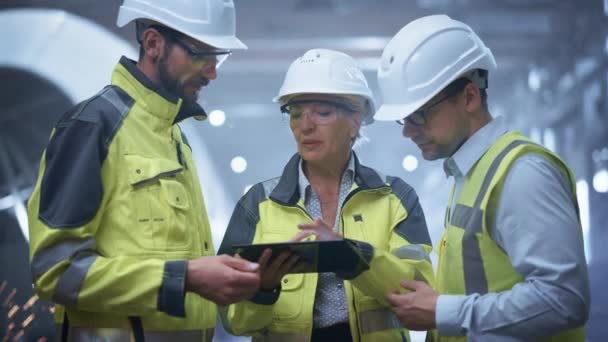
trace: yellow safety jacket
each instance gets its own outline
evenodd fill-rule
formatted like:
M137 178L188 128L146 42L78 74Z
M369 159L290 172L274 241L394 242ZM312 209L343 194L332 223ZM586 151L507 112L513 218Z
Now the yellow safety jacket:
M381 176L374 170L360 164L355 156L355 176L353 185L339 213L339 231L345 238L350 239L358 245L367 262L349 275L338 275L346 279L344 285L348 309L350 330L354 341L409 341L409 332L403 328L392 312L386 298L389 289L400 289L399 281L403 279L418 279L434 285L433 269L428 255L432 248L423 213L414 190L399 178ZM300 157L297 153L288 163L282 176L253 186L239 201L232 216L219 253L233 253L231 246L244 243L260 243L289 241L298 231L297 224L311 221L299 192L298 178ZM280 292L274 294L261 291L251 300L238 303L220 311L223 323L232 334L253 336L253 341L309 341L313 327L313 308L318 276L315 272L302 274L288 274L282 280Z
M442 236L438 249L439 257L437 275L437 289L440 294L459 295L495 293L509 290L518 283L526 281L513 269L508 256L492 238L488 230L489 217L495 217L497 199L500 193L510 167L517 158L526 153L535 153L542 156L568 174L574 203L576 203L576 183L572 173L565 163L557 156L545 148L531 141L517 132L511 132L500 137L485 153L470 171L452 210L453 192L450 197L446 219L446 228ZM584 328L580 327L562 333L556 336L546 338L541 341L584 342ZM447 342L466 341L466 337L455 337L435 336L436 341Z
M138 69L134 62L123 57L114 70L112 84L93 97L79 104L62 116L56 125L41 160L38 179L28 205L31 268L36 290L40 297L56 303L55 320L72 341L128 341L132 338L160 341L211 341L216 318L215 305L195 294L185 293L186 260L215 254L199 181L190 149L176 122L187 117L206 115L200 106L182 107L182 100L159 89Z

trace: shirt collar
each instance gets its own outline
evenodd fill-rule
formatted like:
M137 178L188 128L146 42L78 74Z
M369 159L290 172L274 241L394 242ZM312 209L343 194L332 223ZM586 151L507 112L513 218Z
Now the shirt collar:
M498 116L481 128L465 141L461 147L450 157L445 159L443 166L446 177L453 176L457 178L463 177L470 171L473 166L483 155L499 137L507 132L506 124L502 116Z
M306 200L310 194L310 192L306 190L311 189L311 185L304 172L303 165L304 162L303 159L300 159L299 164L299 170L298 181L300 193L302 197L302 200ZM341 179L344 180L345 177L349 177L351 180L354 179L355 171L355 162L352 151L347 164L347 167L343 174Z
M300 198L299 174L302 173L300 169L300 162L301 158L299 154L295 153L285 167L277 185L272 191L269 197L276 202L284 205L295 206ZM365 190L378 189L387 187L386 178L382 176L375 170L360 163L355 152L352 152L351 157L354 164L354 168L353 181L360 189Z

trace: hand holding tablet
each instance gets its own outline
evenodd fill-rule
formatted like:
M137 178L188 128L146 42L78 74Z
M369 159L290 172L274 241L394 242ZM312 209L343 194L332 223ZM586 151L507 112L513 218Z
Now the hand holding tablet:
M282 252L287 251L298 256L298 261L303 263L302 267L297 267L286 273L337 272L346 272L351 271L356 268L359 263L365 261L358 251L353 242L346 239L322 241L297 241L274 243L252 244L240 244L232 246L232 250L243 258L252 261L257 262L266 248L272 250L271 260L279 256Z

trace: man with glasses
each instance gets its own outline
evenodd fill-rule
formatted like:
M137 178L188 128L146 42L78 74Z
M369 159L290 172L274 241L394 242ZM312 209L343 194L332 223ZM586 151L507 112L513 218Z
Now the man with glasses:
M219 252L232 253L232 245L306 239L313 234L317 240L349 239L355 244L366 261L347 274L321 273L297 273L297 257L288 253L281 254L269 262L269 249L260 257L261 289L252 299L231 305L222 315L226 328L234 334L254 336L254 341L408 341L408 331L399 325L389 309L385 296L389 288L397 287L400 279L417 279L433 284L433 272L429 257L431 245L423 213L414 190L399 178L382 175L375 170L361 164L352 149L362 124L373 123L374 102L371 91L361 70L350 56L334 50L314 49L308 51L291 64L279 93L275 100L286 117L297 146L297 152L288 162L280 177L256 184L241 198L234 211Z
M488 75L497 68L491 52L469 26L443 14L419 18L406 26L386 45L377 77L386 102L374 116L379 120L397 120L403 127L403 135L416 143L427 160L444 159L444 171L455 180L446 212L445 230L438 246L437 290L421 282L405 280L400 285L411 292L403 295L393 290L387 298L404 327L417 330L438 329L433 335L435 341L585 341L584 324L588 316L590 296L576 196L575 179L566 164L555 154L516 132L507 131L502 118L491 118L487 104Z
M61 117L54 129L42 159L38 181L28 205L32 274L39 297L55 301L55 317L60 341L211 341L216 320L215 303L224 305L252 297L259 287L258 264L225 255L216 257L208 220L191 149L177 124L190 117L204 119L206 114L196 101L202 88L217 77L217 68L233 49L246 49L236 37L234 5L231 0L170 1L163 0L124 0L119 12L117 24L121 26L136 20L137 39L141 46L138 62L122 56L112 75L112 83L96 95L74 107Z

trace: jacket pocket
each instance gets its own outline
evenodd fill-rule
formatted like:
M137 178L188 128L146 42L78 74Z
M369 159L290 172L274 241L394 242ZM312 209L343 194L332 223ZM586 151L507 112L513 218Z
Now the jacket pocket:
M277 303L275 303L273 313L273 319L280 321L292 320L298 317L301 313L304 305L303 301L305 293L303 286L304 284L304 274L287 274L281 281L281 291L279 299Z
M131 212L133 227L132 234L136 234L140 244L144 249L158 251L182 251L188 248L190 242L188 218L190 206L190 200L188 190L178 180L177 176L184 170L178 162L166 159L148 158L135 155L125 155L128 171L128 180L131 186L127 199L127 204Z

